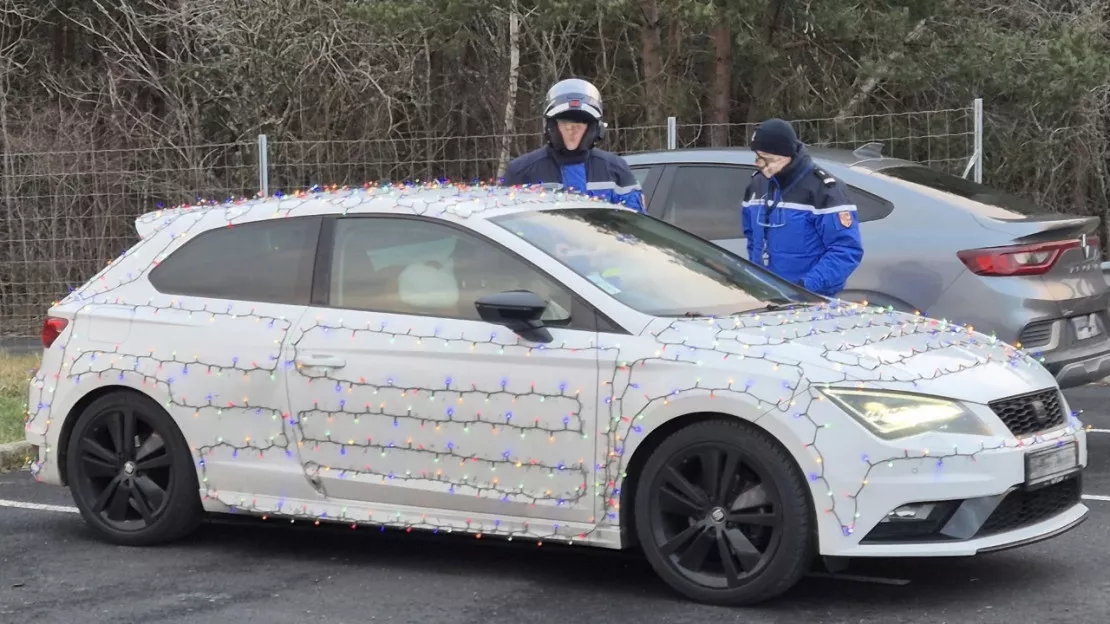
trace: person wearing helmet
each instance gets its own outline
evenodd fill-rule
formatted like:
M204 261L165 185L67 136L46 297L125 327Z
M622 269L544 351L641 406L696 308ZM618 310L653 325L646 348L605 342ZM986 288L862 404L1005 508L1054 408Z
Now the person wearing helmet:
M843 183L817 166L789 123L780 119L769 119L758 125L749 147L756 153L756 170L745 192L741 216L749 259L768 268L772 272L817 294L833 297L843 289L848 279L860 264L864 254L857 215L857 208Z
M625 205L640 212L644 212L641 186L633 175L626 161L617 155L593 146L604 137L603 110L599 89L587 81L579 79L566 79L552 86L547 93L544 114L545 146L514 159L508 165L503 183L509 186L543 184L559 184L566 190L601 198L611 203Z

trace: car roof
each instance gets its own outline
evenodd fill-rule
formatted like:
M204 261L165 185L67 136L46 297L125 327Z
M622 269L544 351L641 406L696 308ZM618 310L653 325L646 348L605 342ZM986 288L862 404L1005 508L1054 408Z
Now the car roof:
M622 154L630 166L650 164L706 163L735 164L754 164L754 153L747 147L696 147ZM847 167L856 167L874 171L895 166L922 166L918 163L901 159L882 156L871 143L854 151L834 148L806 146L806 150L815 161Z
M580 194L560 191L540 186L512 187L481 183L473 185L447 182L430 182L421 184L397 184L365 185L361 187L316 187L286 195L249 199L230 200L221 203L187 204L145 213L136 219L135 226L141 238L146 238L187 215L191 215L189 231L193 234L229 224L310 215L382 214L411 215L457 220L486 219L513 213L555 209L588 208L627 210L632 209Z

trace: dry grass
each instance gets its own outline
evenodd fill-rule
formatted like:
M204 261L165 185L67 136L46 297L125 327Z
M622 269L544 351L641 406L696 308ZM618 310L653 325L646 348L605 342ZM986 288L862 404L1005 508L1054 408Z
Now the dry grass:
M29 379L40 362L40 355L36 353L30 354L15 354L0 350L0 444L24 439L24 423Z

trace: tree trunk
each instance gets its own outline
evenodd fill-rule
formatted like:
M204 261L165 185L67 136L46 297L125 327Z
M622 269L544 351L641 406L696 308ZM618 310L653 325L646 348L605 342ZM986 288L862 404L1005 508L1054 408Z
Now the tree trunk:
M647 120L650 125L663 125L667 116L664 107L664 89L662 83L662 50L660 9L657 0L641 0L640 4L643 20L641 35L641 64L643 75L644 100L647 116Z
M729 125L731 102L731 81L733 65L732 56L732 28L726 19L720 19L713 29L715 56L714 72L710 90L710 144L715 147L726 147L729 143Z
M500 158L496 176L497 180L504 177L510 156L510 151L515 125L515 105L519 83L520 65L520 17L516 1L514 0L510 12L509 44L510 52L510 62L506 102L505 106Z
M887 77L891 71L904 56L904 50L896 49L888 54L885 60L877 67L875 72L864 80L860 80L861 76L857 76L853 88L855 92L853 96L840 110L835 118L836 122L843 122L861 103L867 99L879 84L881 80ZM905 38L904 43L908 45L916 41L924 32L927 21L923 19L919 21Z

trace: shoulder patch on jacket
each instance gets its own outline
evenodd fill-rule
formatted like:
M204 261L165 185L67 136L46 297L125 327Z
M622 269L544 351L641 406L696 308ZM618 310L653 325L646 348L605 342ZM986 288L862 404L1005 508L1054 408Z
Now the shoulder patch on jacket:
M826 186L832 187L836 183L836 179L821 168L816 166L813 170L814 175L822 179L822 183Z
M853 221L852 212L850 211L842 211L838 213L839 223L845 228L851 227Z

